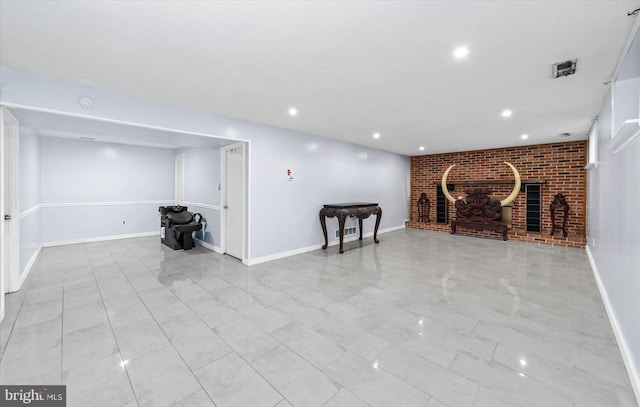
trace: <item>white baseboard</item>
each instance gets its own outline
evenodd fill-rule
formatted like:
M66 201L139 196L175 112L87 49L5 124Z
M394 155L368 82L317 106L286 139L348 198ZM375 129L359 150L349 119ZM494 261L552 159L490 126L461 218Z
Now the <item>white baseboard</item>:
M589 261L601 296L605 307L606 312L623 359L637 401L640 402L640 374L636 365L634 364L631 351L623 334L607 293L605 289L589 246L587 244L586 250Z
M393 227L381 230L378 231L379 234L382 234L398 230L404 229L406 228L404 222L404 220L402 224L403 225L400 225ZM373 236L373 233L371 232L364 235L362 236Z
M206 242L199 239L193 238L194 242L199 246L205 247L206 248L219 254L223 254L222 250L221 248L214 245Z
M309 252L322 248L323 244L322 243L287 251L252 259L249 259L244 263L250 266L262 263ZM378 230L378 235L406 228L403 223L402 225L380 230ZM358 235L352 237L346 238L342 241L345 243L360 239ZM329 241L328 245L329 247L339 245L339 240L335 240ZM373 232L363 233L363 238L373 237Z
M301 248L269 255L253 259L248 259L243 263L250 266L262 263L296 255L319 249L324 245L322 244L317 244L315 245L309 246ZM330 241L329 246L335 245L336 244Z
M43 243L43 247L50 247L77 244L94 242L114 240L131 238L144 237L150 236L159 235L160 231L155 231L151 232L147 232L131 234L116 235L95 237L62 241L47 242Z
M31 257L29 261L26 265L24 270L22 272L20 277L18 281L11 285L8 292L15 292L20 290L24 282L28 276L30 272L38 258L43 246L41 244Z

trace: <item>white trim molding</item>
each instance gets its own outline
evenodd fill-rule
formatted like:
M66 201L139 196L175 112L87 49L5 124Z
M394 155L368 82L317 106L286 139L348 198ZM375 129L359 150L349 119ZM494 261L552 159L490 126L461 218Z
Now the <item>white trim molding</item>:
M623 334L607 293L605 289L589 246L585 246L590 265L606 310L607 315L620 350L622 358L628 374L636 399L640 401L640 373L637 366L634 364L631 351Z
M206 248L214 252L219 254L223 254L222 249L219 247L201 240L199 239L193 238L194 242L199 246L205 247Z
M215 205L205 204L201 203L184 201L184 205L188 207L197 207L202 208L215 210L219 210L221 209L220 205Z
M15 292L21 289L24 282L28 276L38 258L43 247L43 245L39 245L38 247L31 257L29 261L26 265L19 278L15 285L9 286L9 292Z
M33 213L34 213L41 209L41 205L39 204L20 213L19 218L21 220L26 217Z
M94 202L72 202L50 203L44 203L40 204L40 208L48 208L71 207L82 207L105 206L144 205L151 204L173 204L175 199L167 199L165 200L157 200L135 201L116 201Z
M253 259L248 259L244 264L250 266L262 263L296 255L320 249L323 245L322 243L313 245L292 250L273 254ZM378 235L400 230L405 228L404 224L402 225L380 230L378 231ZM358 240L360 236L355 236L346 238L342 241L345 243ZM328 247L339 245L339 240L334 240L328 242ZM363 238L373 237L373 232L363 233Z

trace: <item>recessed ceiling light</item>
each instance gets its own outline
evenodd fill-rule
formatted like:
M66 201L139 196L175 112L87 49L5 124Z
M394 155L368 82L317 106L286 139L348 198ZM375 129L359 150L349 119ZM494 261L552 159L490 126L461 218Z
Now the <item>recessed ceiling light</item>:
M465 47L460 47L456 48L453 54L455 58L461 59L466 57L468 55L469 51L469 49Z
M521 139L526 140L524 139L528 139L529 135L527 134L522 134L521 137Z
M381 135L379 134L381 133L377 133L377 132L373 134L373 138L378 139L379 139Z
M424 151L425 147L424 146L420 146L419 149L420 151Z
M501 115L506 118L506 117L510 117L512 115L512 111L507 109L501 112Z
M296 108L290 108L288 111L289 115L294 116L296 116L298 112Z

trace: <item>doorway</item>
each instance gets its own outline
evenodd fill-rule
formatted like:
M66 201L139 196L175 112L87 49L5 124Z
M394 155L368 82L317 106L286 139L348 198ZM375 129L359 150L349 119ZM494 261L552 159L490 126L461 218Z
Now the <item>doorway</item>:
M2 194L0 201L0 243L0 321L4 316L4 293L15 291L20 287L16 287L19 281L20 272L19 267L19 202L18 190L19 124L17 120L6 108L1 108L0 113L0 121L2 125L0 129L0 190Z
M247 258L246 247L246 218L247 210L246 206L247 198L247 148L245 143L241 142L227 146L221 147L221 217L220 221L221 229L220 234L222 252L243 261Z

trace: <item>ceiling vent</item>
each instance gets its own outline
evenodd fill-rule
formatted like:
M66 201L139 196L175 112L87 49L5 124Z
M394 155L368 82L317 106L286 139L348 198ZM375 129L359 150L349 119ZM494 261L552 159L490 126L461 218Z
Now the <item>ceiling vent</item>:
M577 58L573 60L565 61L566 62L557 63L553 65L553 78L563 77L575 74L577 62Z

